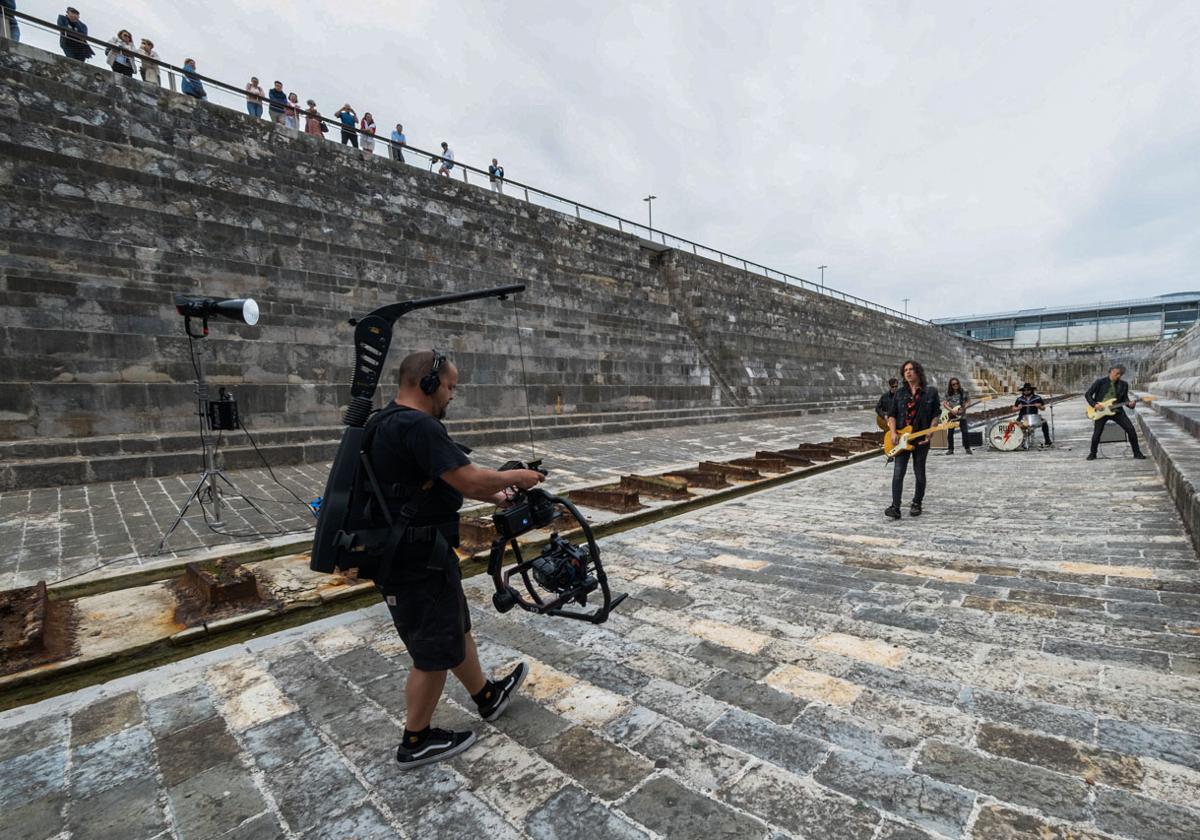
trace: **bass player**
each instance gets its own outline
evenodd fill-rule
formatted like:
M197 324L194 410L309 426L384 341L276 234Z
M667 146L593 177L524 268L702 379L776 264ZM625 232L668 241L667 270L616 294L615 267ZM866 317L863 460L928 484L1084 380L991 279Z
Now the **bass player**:
M896 392L888 422L891 437L895 437L898 429L909 425L914 432L930 428L940 414L941 404L937 390L927 384L925 373L920 363L914 360L908 360L902 364L901 377L903 383ZM925 436L913 444L913 449L899 452L895 455L892 482L892 504L883 513L891 519L901 519L900 507L904 481L910 458L912 462L915 479L914 495L910 507L910 516L920 516L926 488L926 462L929 452L929 437Z
M1125 367L1117 365L1110 368L1107 376L1097 379L1085 393L1085 398L1091 408L1097 408L1097 403L1106 402L1113 407L1114 413L1101 416L1094 420L1094 426L1087 460L1095 460L1104 425L1111 419L1125 431L1135 459L1144 459L1145 455L1141 452L1136 431L1122 407L1134 408L1134 402L1128 399L1128 384L1121 379L1125 371Z

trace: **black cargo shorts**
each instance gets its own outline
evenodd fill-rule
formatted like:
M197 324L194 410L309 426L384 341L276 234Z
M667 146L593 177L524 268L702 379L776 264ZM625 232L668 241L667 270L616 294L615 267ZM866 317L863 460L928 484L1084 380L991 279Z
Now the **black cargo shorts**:
M425 671L450 670L465 660L465 637L471 628L468 604L462 586L458 557L444 537L439 536L436 542L404 544L382 582L377 581L377 586L391 614L393 622L417 669Z

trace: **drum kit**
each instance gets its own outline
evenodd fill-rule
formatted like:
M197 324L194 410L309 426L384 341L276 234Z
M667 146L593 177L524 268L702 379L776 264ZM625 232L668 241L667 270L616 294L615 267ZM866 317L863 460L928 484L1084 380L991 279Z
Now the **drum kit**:
M1028 414L1020 419L1000 419L991 424L987 432L987 439L990 446L999 451L1007 451L1028 450L1033 448L1034 435L1042 423L1047 422L1038 414Z

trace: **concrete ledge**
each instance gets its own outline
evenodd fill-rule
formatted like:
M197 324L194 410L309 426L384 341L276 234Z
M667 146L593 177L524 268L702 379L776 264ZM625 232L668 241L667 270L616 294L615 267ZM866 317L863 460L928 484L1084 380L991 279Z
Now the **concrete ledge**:
M1200 501L1197 497L1197 485L1200 481L1200 449L1195 432L1172 420L1172 415L1183 418L1177 413L1167 414L1166 406L1156 405L1156 413L1138 411L1136 416L1146 442L1147 451L1155 460L1196 551L1200 553Z

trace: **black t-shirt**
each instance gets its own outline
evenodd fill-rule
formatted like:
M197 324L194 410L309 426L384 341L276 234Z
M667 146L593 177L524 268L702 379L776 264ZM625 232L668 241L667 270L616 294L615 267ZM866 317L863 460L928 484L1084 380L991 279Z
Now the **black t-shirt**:
M468 449L453 442L443 424L433 416L409 407L387 408L382 416L370 422L378 424L369 451L369 458L381 488L388 497L390 509L397 511L417 493L424 493L416 514L409 525L416 527L457 521L464 497L439 477L446 472L469 464ZM421 491L431 480L433 484L428 492Z

